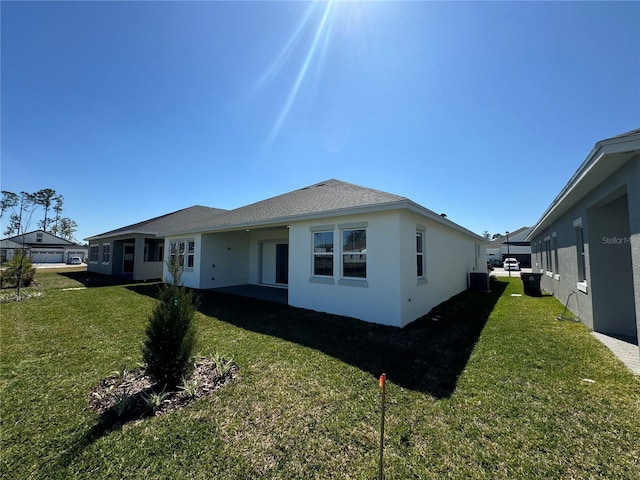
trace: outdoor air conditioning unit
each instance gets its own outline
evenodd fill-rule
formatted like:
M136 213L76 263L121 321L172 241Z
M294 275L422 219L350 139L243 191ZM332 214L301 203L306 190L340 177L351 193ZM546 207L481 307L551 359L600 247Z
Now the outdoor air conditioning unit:
M489 275L484 272L471 272L469 275L469 288L475 291L487 292L490 290L489 285Z

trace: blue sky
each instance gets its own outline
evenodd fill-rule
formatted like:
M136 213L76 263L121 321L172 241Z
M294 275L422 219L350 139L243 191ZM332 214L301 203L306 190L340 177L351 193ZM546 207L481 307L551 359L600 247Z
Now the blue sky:
M405 196L478 233L512 231L535 222L599 140L640 127L640 2L42 2L1 2L1 187L14 192L52 188L65 197L65 215L78 222L78 239L196 204L231 209L331 178L335 178Z

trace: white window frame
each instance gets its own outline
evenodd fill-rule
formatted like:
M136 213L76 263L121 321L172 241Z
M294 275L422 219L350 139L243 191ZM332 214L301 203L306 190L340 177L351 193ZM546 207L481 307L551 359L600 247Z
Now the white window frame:
M338 226L339 270L339 276L338 285L362 287L368 287L367 273L368 251L367 233L368 222L357 222L346 224L339 224ZM346 250L344 243L345 233L352 231L364 231L364 240L365 248L358 251ZM355 255L360 257L364 264L364 276L353 276L345 275L345 256Z
M419 283L423 283L427 277L425 255L425 249L426 241L425 243L426 229L424 226L416 225L416 241L415 245L416 251L416 275ZM421 268L422 272L419 272Z
M195 238L179 238L169 240L169 250L168 261L171 262L173 257L177 255L180 266L183 268L183 271L193 271L195 264ZM190 242L193 244L193 251L188 251ZM190 261L192 260L193 266L188 266Z
M553 252L554 270L555 273L554 278L556 280L560 280L559 264L558 241L557 232L553 232L551 237L552 247Z
M89 248L89 263L96 264L98 263L99 257L99 249L100 245L98 244L91 244Z
M551 252L551 238L552 237L548 236L544 238L545 265L545 271L546 275L552 277L553 275L552 255Z
M173 240L169 240L169 247L167 260L170 264L171 263L173 262L173 258L178 254L178 249L177 247L178 243L178 239L171 239Z
M329 230L316 230L312 231L312 276L324 278L333 278L335 273L335 233L333 229ZM331 262L331 273L327 274L317 273L316 268L316 258L329 258ZM319 250L320 247L316 247L316 235L331 235L330 251L322 250L324 251Z
M588 290L586 268L586 254L585 250L584 227L582 219L581 217L573 221L576 245L576 256L578 280L576 286L577 290L587 294Z
M109 264L110 262L110 243L106 243L101 245L102 249L102 256L102 264Z
M186 257L186 262L184 265L185 270L190 271L194 270L195 264L195 238L188 238L186 241L186 249L185 253Z
M341 277L349 279L367 279L367 253L366 242L366 228L353 228L351 229L341 229L340 233L341 243ZM346 242L345 238L350 235L359 236L358 241L362 241L362 234L356 232L363 232L364 236L364 248L362 249L352 248L354 249L345 248ZM364 264L364 275L352 274L353 273L357 273L359 270L355 272L347 272L345 269L349 263ZM359 261L355 262L352 261L348 262L344 260L349 257ZM355 244L356 240L351 240Z

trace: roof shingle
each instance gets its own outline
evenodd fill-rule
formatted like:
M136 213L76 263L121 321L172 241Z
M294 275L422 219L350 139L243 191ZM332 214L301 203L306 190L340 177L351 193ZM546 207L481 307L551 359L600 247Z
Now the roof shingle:
M198 228L204 229L269 221L319 213L331 212L358 207L398 202L408 199L404 197L352 184L334 179L325 181L264 200L219 214L214 215L198 224Z
M93 236L86 239L89 240L101 237L132 233L147 233L161 236L169 231L185 229L191 229L203 221L207 220L216 215L226 212L226 210L196 205L150 219Z

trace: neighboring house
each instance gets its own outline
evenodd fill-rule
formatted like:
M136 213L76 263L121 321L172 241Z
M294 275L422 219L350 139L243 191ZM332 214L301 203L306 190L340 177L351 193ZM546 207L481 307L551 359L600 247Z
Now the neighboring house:
M28 251L32 262L37 263L61 263L66 262L72 257L79 256L82 261L86 261L88 249L75 243L56 236L43 230L38 230L1 240L0 253L3 262L11 259L17 251L24 249Z
M4 263L9 260L13 257L16 251L23 249L23 245L22 244L9 239L4 239L0 241L0 262Z
M508 236L501 236L488 243L486 247L487 260L502 264L505 258L515 258L520 262L520 266L526 268L531 267L531 246L530 242L525 240L531 229L530 227L523 227L513 232L510 232Z
M640 326L640 129L597 142L588 156L532 229L528 237L532 244L534 271L543 273L541 287L554 294L562 303L568 302L569 308L588 326L598 332L629 337L637 343Z
M436 305L467 288L469 272L487 272L483 238L406 198L335 180L329 180L233 210L212 212L205 218L160 230L157 239L159 248L164 237L164 260L179 255L184 265L183 284L201 290L249 284L288 288L288 303L293 306L357 318L367 321L402 327L423 315ZM116 231L89 238L91 247L98 248L96 264L89 262L89 268L99 272L100 252L98 242L115 238ZM140 245L157 237L136 233ZM138 228L129 228L132 232L147 229L143 221ZM169 275L165 264L162 278L168 279ZM122 256L110 260L121 264Z
M163 279L163 264L166 259L164 237L166 232L184 228L190 228L226 210L199 206L194 206L184 209L84 239L89 242L88 271L117 276L129 276L135 280Z

